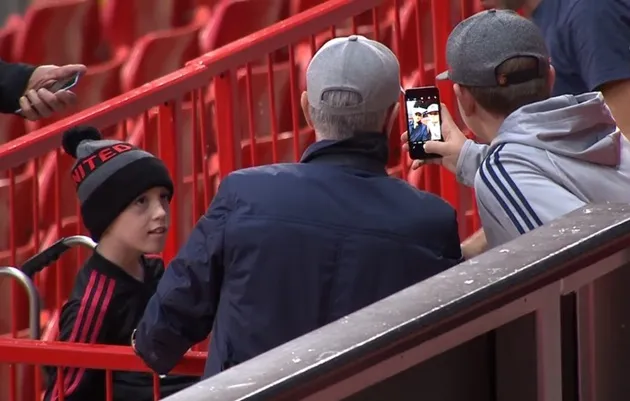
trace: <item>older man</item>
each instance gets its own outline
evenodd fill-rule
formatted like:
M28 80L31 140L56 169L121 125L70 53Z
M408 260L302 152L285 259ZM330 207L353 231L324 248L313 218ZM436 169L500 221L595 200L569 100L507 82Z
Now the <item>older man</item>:
M63 66L45 65L37 67L16 63L7 63L0 60L0 113L11 114L21 109L20 114L30 120L36 120L48 117L55 112L59 112L72 105L76 102L76 97L71 91L61 91L54 93L49 92L50 86L56 82L68 79L77 73L81 74L86 71L86 67L82 65L67 65Z
M400 93L399 64L394 54L385 46L359 35L330 40L315 55L307 70L307 90L300 99L306 119L316 133L317 142L306 150L300 162L257 167L234 172L224 179L212 204L167 270L147 308L132 341L138 354L158 373L167 373L190 347L212 333L211 347L204 376L210 376L318 328L450 267L459 262L461 256L455 210L441 199L413 188L405 182L388 176L385 168L388 154L386 128Z

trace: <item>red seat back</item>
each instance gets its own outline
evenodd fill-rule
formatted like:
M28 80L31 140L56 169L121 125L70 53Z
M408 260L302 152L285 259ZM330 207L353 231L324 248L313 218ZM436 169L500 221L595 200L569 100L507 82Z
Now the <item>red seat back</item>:
M100 64L89 66L87 72L79 81L77 85L73 90L77 95L77 106L75 112L97 105L122 93L120 78L122 68L129 54L128 48L118 48L112 59Z
M49 2L39 2L29 7L24 18L24 26L16 35L13 51L13 59L32 64L55 64L59 65L83 62L84 36L84 30L91 5L91 0L58 0Z
M149 33L137 41L130 54L129 58L122 71L122 88L125 92L172 72L184 66L187 61L199 55L198 36L199 32L208 19L210 11L206 8L199 8L193 22L185 27Z
M172 27L180 27L185 26L189 24L194 20L196 8L197 5L204 5L209 9L213 8L211 4L203 4L198 0L178 0L173 2L172 23Z
M113 53L105 40L103 27L101 21L101 9L100 2L91 0L84 20L83 33L83 43L82 62L87 65L92 65L104 62L111 58Z
M132 47L136 41L145 35L155 31L166 30L172 28L173 15L174 5L177 0L159 0L159 5L158 7L155 0L108 0L105 4L102 15L102 22L104 29L105 36L110 44L115 47L126 46Z
M222 0L213 10L211 20L200 33L200 42L202 53L208 52L251 34L271 25L279 21L282 12L283 4L282 0Z
M7 19L4 25L0 30L0 59L4 61L12 61L13 53L13 46L17 32L22 29L23 23L21 17L15 14L11 14Z

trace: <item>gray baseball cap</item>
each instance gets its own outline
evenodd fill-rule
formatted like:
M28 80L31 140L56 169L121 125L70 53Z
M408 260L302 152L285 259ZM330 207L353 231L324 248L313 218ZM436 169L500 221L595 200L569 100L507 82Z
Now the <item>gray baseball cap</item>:
M400 93L400 80L399 63L393 52L383 44L358 35L335 38L325 43L313 57L307 69L306 76L307 94L309 103L313 108L324 111L333 115L344 115L368 112L383 111L398 101ZM323 100L323 95L330 90L344 90L357 93L362 99L361 103L355 106L339 107L333 107Z
M505 86L521 83L544 76L548 73L550 56L541 31L534 23L510 10L496 10L492 9L478 13L466 19L458 24L451 33L447 42L446 56L449 69L435 77L439 80L448 79L456 83L468 86L488 87ZM497 74L496 69L503 63L511 58L528 56L538 60L537 67L508 74Z

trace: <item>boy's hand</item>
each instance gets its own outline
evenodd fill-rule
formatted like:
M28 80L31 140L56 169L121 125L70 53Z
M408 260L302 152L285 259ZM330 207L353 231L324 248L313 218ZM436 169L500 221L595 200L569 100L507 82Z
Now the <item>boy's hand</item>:
M429 141L425 143L424 148L426 153L439 154L442 158L437 158L422 160L412 160L411 169L417 169L424 164L441 164L449 170L455 173L458 159L462 148L467 138L456 125L445 105L441 103L442 133L445 142L435 141ZM404 132L401 136L402 150L409 151L408 138L408 133Z

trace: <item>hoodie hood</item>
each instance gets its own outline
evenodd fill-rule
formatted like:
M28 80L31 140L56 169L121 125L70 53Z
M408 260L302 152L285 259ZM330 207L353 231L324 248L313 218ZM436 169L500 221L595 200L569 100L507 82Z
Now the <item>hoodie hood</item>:
M596 164L610 166L617 166L620 162L621 137L614 120L603 100L603 96L597 91L576 96L566 95L555 97L522 107L507 117L501 126L498 135L492 142L491 147L493 148L503 143L520 143L546 150L555 154Z

